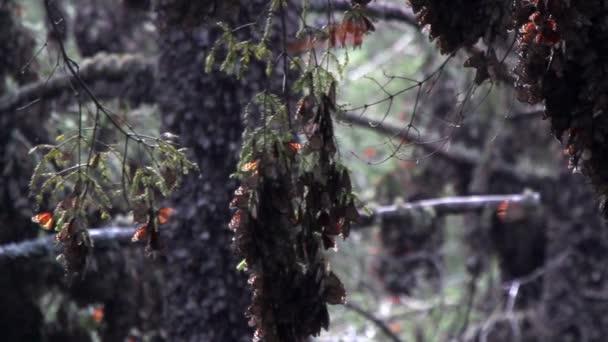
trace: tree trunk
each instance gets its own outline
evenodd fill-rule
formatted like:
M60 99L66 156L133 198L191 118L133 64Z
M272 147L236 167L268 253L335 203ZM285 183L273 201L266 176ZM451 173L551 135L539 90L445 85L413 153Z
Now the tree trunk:
M241 116L244 105L265 81L264 66L253 63L244 81L239 81L218 71L207 74L203 72L206 55L220 34L198 23L217 6L206 2L179 0L159 1L157 11L158 17L160 56L158 64L158 101L162 115L163 129L179 135L182 144L190 149L190 156L201 167L201 176L193 175L184 182L181 192L175 196L173 204L177 212L174 223L161 232L167 239L166 295L165 326L169 341L247 341L251 339L251 332L244 315L250 296L244 275L236 271L237 262L231 252L231 232L226 228L231 214L228 207L236 182L228 177L235 169L243 126ZM252 22L260 13L259 1L252 1L234 8L239 23Z
M591 187L582 175L562 174L558 183L561 188L553 187L545 196L554 199L550 204L551 217L547 233L550 237L547 249L542 301L539 310L544 329L539 332L540 340L555 341L605 341L608 334L608 321L605 316L608 311L608 259L608 231L597 207Z
M44 115L37 105L18 114L14 112L0 112L0 185L0 220L3 224L0 230L0 244L24 239L35 235L36 229L29 219L31 212L27 196L29 176L34 167L27 153L29 143L34 143L40 139L42 130L39 124ZM42 322L42 317L31 292L32 286L22 286L31 282L32 274L28 274L20 264L12 261L0 265L3 274L0 280L0 323L3 339L14 341L28 341L41 340L40 326ZM0 65L0 97L6 93L7 77L12 77L19 85L36 79L36 72L29 68L20 73L22 68L32 56L35 42L30 33L19 23L14 11L17 6L10 1L2 1L0 5Z

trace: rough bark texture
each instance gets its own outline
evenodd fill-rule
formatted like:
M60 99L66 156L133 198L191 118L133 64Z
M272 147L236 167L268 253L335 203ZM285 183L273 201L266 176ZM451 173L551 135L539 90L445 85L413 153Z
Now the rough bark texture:
M182 191L176 196L172 204L177 211L175 222L161 233L167 237L166 302L164 322L169 341L246 341L251 339L251 333L244 316L250 295L246 289L246 277L235 270L237 262L230 251L231 233L226 227L231 215L228 206L236 183L228 177L235 169L242 130L241 114L244 104L257 90L253 88L265 84L263 69L260 65L251 65L249 74L242 83L219 72L203 73L206 55L219 33L200 24L200 20L208 14L212 4L182 0L159 1L157 10L161 52L158 65L158 97L164 129L179 135L182 144L190 148L192 158L202 169L201 177L193 176L185 181ZM259 15L259 1L252 1L235 9L240 23L251 22L255 15Z
M608 320L606 316L608 305L606 290L608 283L608 259L608 231L595 202L592 188L582 175L561 174L559 184L570 189L568 191L552 186L546 193L547 198L552 198L550 209L552 218L549 222L547 234L550 238L547 247L547 272L544 278L542 302L539 307L540 314L545 329L539 331L538 336L548 341L604 341L608 335Z
M3 225L0 231L0 243L16 241L31 237L35 234L36 230L28 218L31 213L27 196L28 175L33 169L33 165L27 156L28 142L33 142L40 138L40 129L36 129L35 123L43 116L40 112L33 111L27 119L16 123L16 113L0 112L0 219ZM28 283L29 277L17 263L10 262L0 265L3 274L0 280L0 326L4 339L12 341L41 340L40 326L42 318L32 294L30 286L22 286ZM33 54L34 41L30 33L23 28L15 14L15 5L10 1L2 1L0 5L0 73L0 98L6 91L5 82L8 77L12 77L19 85L36 78L36 73L29 69L23 74L19 72Z
M153 35L151 31L145 29L144 23L149 20L150 0L130 0L126 1L114 0L80 0L75 3L77 11L74 21L74 32L76 43L82 56L90 57L100 52L111 53L123 52L140 53L153 47L149 43L153 41Z

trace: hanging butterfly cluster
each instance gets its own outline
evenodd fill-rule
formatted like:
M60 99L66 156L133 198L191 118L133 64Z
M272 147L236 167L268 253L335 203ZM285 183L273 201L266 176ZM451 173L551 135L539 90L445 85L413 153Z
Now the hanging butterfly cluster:
M608 10L604 1L582 1L532 0L522 11L521 16L529 16L528 21L521 26L519 44L520 57L516 72L518 76L518 88L520 100L531 103L545 102L545 116L550 119L555 136L566 146L564 151L569 158L571 168L582 172L590 178L598 194L605 215L607 215L606 201L608 197L608 168L605 161L608 154L608 79L605 46L608 46L608 26L605 22Z
M450 1L436 0L407 0L411 6L421 27L429 26L430 40L436 40L441 53L448 54L452 53L463 47L470 47L476 44L479 39L483 38L489 43L498 35L506 35L506 30L511 24L511 12L514 1L508 0L491 0L487 1L469 0L454 0Z
M327 305L344 303L346 294L343 284L331 270L323 251L335 246L335 237L348 237L351 224L359 218L354 202L348 171L337 162L331 115L336 111L335 98L330 91L319 96L309 94L300 101L297 114L298 132L306 141L303 145L295 141L292 131L286 127L286 111L277 98L267 94L262 96L266 102L269 98L276 103L269 114L265 125L246 137L238 175L242 184L236 191L230 207L237 209L228 227L234 231L234 244L237 255L243 259L241 265L249 270L249 283L253 290L253 299L247 313L251 325L256 328L254 340L270 342L289 341L305 341L309 336L318 334L322 328L327 329L329 324Z
M342 20L341 23L331 24L326 27L329 45L330 48L339 46L346 47L349 43L354 47L360 47L363 42L363 36L376 30L371 21L365 14L364 7L359 4L355 4L350 10L346 11Z
M291 53L305 52L317 48L327 48L327 49L352 46L354 48L361 47L365 36L375 31L375 27L366 12L366 6L369 1L361 1L357 2L353 1L352 7L344 13L341 21L337 22L330 22L321 29L317 29L305 28L299 32L297 39L289 44L288 51Z

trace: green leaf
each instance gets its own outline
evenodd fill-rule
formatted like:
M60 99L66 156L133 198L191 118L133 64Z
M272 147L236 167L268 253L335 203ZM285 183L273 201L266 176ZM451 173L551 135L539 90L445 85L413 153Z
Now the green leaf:
M236 267L237 271L246 271L248 267L247 261L244 258Z

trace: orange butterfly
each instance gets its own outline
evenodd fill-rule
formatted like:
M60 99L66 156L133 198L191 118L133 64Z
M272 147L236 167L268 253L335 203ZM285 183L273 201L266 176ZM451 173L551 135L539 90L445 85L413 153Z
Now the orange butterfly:
M139 227L132 237L131 241L134 242L136 242L141 241L145 239L147 235L147 225L142 225L144 226Z
M103 307L96 307L95 309L94 307L92 314L92 318L96 323L100 323L103 321L104 315L104 311Z
M288 147L292 149L293 151L297 151L301 149L302 149L302 145L300 143L294 142L290 142L289 144L288 142Z
M258 167L260 161L259 159L248 163L244 165L243 166L241 170L244 171L256 171Z
M504 201L499 204L496 211L496 214L501 221L504 221L507 215L507 212L509 208L510 204L508 201Z
M160 208L158 211L158 219L160 224L164 224L168 222L169 218L169 216L173 215L175 209L166 207L164 208Z
M52 229L53 225L53 217L51 212L43 212L36 215L35 215L31 218L32 222L37 223L44 229L48 230Z

